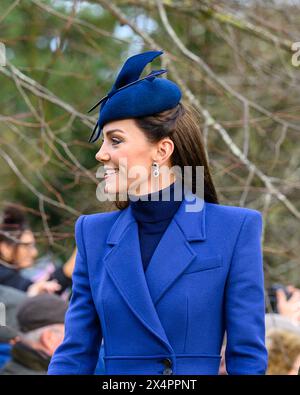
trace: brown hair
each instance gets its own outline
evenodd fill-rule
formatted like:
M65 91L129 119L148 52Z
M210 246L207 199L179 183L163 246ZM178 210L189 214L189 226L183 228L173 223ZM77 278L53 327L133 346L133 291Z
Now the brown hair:
M30 229L28 224L25 218L23 211L12 204L9 204L4 208L2 216L2 220L0 224L0 243L6 243L10 245L14 246L13 257L11 262L7 262L13 264L16 256L18 247L18 243L22 235L25 230ZM0 251L0 259L4 260L1 254L1 248Z
M176 107L150 116L133 118L136 124L145 134L150 143L155 143L168 136L174 142L174 150L171 156L171 166L178 166L184 175L184 166L190 166L193 172L192 177L192 192L194 193L196 189L196 176L195 172L196 166L204 166L204 200L207 202L218 204L218 197L212 180L206 155L201 130L199 125L200 121L197 116L196 110L192 107L185 105L180 102ZM125 209L129 204L128 200L123 202L117 198L114 203L118 209Z
M269 344L268 349L268 366L267 375L287 375L291 370L295 362L300 354L300 337L294 333L289 332L285 330L274 329L267 334L267 339Z

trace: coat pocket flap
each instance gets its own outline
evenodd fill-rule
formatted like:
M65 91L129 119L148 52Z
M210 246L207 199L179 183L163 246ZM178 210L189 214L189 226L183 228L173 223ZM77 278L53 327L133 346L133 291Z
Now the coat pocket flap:
M215 255L217 256L206 257L208 258L203 258L197 257L187 268L183 273L184 274L193 273L197 272L211 269L218 268L222 266L222 256L220 255Z

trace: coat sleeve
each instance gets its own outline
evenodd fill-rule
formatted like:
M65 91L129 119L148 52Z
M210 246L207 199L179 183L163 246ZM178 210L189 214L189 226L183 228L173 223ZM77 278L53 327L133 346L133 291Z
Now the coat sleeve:
M56 350L51 360L48 370L48 374L52 375L79 374L93 374L98 361L101 342L102 338L101 325L96 311L91 293L86 254L83 237L83 227L85 216L83 215L77 219L75 226L75 236L77 248L77 252L74 270L72 277L73 282L72 293L68 309L65 318L65 334L63 342Z
M261 213L255 210L251 210L246 214L237 239L233 254L225 291L225 321L227 340L225 358L227 373L231 375L260 374L265 374L267 367L268 354L265 346L265 317L264 278L261 241L262 225L262 217Z

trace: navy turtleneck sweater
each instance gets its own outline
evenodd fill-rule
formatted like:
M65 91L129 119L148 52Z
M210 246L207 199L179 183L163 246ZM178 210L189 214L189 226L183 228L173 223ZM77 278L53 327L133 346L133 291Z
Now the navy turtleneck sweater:
M182 200L175 200L174 187L175 183L172 183L171 185L165 188L147 195L140 196L138 200L136 201L129 196L132 213L138 224L141 254L144 270L145 271L158 244L162 236L182 202ZM162 194L169 189L170 199L167 201L162 200ZM156 201L152 200L156 197ZM147 200L144 199L147 196Z

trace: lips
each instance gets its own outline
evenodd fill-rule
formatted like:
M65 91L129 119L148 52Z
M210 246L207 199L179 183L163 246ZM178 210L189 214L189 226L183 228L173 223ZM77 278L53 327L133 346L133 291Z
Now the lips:
M104 177L108 177L117 173L118 172L118 168L113 168L109 169L106 169L105 172Z

